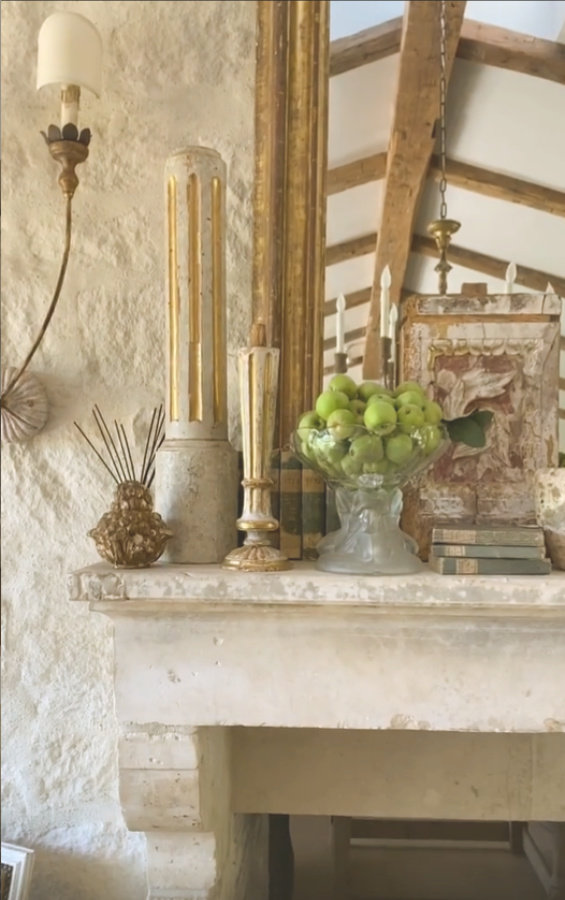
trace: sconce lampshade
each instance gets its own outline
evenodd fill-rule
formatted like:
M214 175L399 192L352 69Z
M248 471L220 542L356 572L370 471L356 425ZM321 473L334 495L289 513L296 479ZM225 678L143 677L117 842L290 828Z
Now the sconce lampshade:
M52 15L45 20L39 32L38 43L37 89L51 84L64 85L76 85L82 88L87 88L99 98L101 89L102 57L102 42L99 32L91 22L80 14L69 12L59 12Z

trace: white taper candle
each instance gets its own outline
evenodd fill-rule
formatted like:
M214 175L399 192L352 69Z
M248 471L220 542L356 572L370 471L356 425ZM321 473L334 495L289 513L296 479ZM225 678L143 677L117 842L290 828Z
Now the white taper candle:
M516 278L517 272L517 268L515 263L511 262L506 269L506 273L505 277L506 281L505 289L505 293L509 294L513 293L514 287L514 283Z

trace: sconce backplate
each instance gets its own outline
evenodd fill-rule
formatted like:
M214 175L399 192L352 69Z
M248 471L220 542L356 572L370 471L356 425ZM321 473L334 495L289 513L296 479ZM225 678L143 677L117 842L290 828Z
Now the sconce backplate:
M15 367L3 367L1 374L1 398L0 402L1 422L1 441L8 443L19 443L30 439L42 430L46 423L49 411L48 402L45 390L40 381L32 374L26 371L11 390L7 390L10 383L17 371Z

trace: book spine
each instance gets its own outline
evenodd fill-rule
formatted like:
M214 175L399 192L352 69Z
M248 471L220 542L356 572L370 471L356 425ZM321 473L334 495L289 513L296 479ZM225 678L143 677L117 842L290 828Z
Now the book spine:
M330 486L326 486L326 507L325 530L325 534L328 534L337 531L341 528L341 524L337 510L335 491Z
M317 546L325 531L325 484L321 474L304 466L302 473L302 558L306 560L314 560L318 558Z
M286 555L289 560L298 560L302 558L302 466L292 452L283 450L280 455L279 475L280 479L280 507L279 511L280 531L280 550Z
M468 558L517 559L543 559L545 555L545 547L527 546L513 546L466 544L433 544L431 550L433 555L440 557L459 558L463 557Z
M238 459L238 516L241 516L244 502L244 495L243 480L244 476L243 465L244 467L243 458L243 453L239 451L237 455ZM238 529L237 534L237 541L238 547L241 547L246 537L246 532Z
M551 563L549 559L511 559L507 560L501 559L459 559L429 556L429 565L432 570L445 575L543 575L551 573Z
M432 532L432 542L436 544L464 544L481 545L502 544L516 546L544 546L544 538L542 530L534 529L482 529L478 530L472 529L443 528L435 527Z
M271 461L271 466L269 476L273 485L271 493L271 507L274 518L278 521L280 525L280 451L276 450L272 452ZM270 535L270 541L275 548L280 549L280 526L279 529Z

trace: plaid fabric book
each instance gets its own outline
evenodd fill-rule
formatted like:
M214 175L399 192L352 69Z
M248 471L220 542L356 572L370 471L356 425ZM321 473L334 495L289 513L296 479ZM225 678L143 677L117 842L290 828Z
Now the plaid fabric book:
M314 560L318 558L317 546L325 531L325 483L321 475L317 472L304 466L302 473L302 558L306 560Z
M336 506L335 491L330 487L326 485L326 506L325 535L338 530L339 530L341 526Z
M238 518L242 514L244 499L243 479L244 475L243 470L243 453L239 450L237 454L238 462ZM246 532L240 531L238 528L237 535L237 546L242 546L246 536Z
M280 529L280 550L291 560L298 560L302 558L302 465L290 450L282 450L280 454L280 465L279 469L280 487L279 493L280 501L279 513Z
M271 495L271 507L274 518L280 523L280 451L276 450L272 452L271 461L271 467L269 476L273 484ZM277 531L270 534L270 541L273 546L280 549L280 527Z

